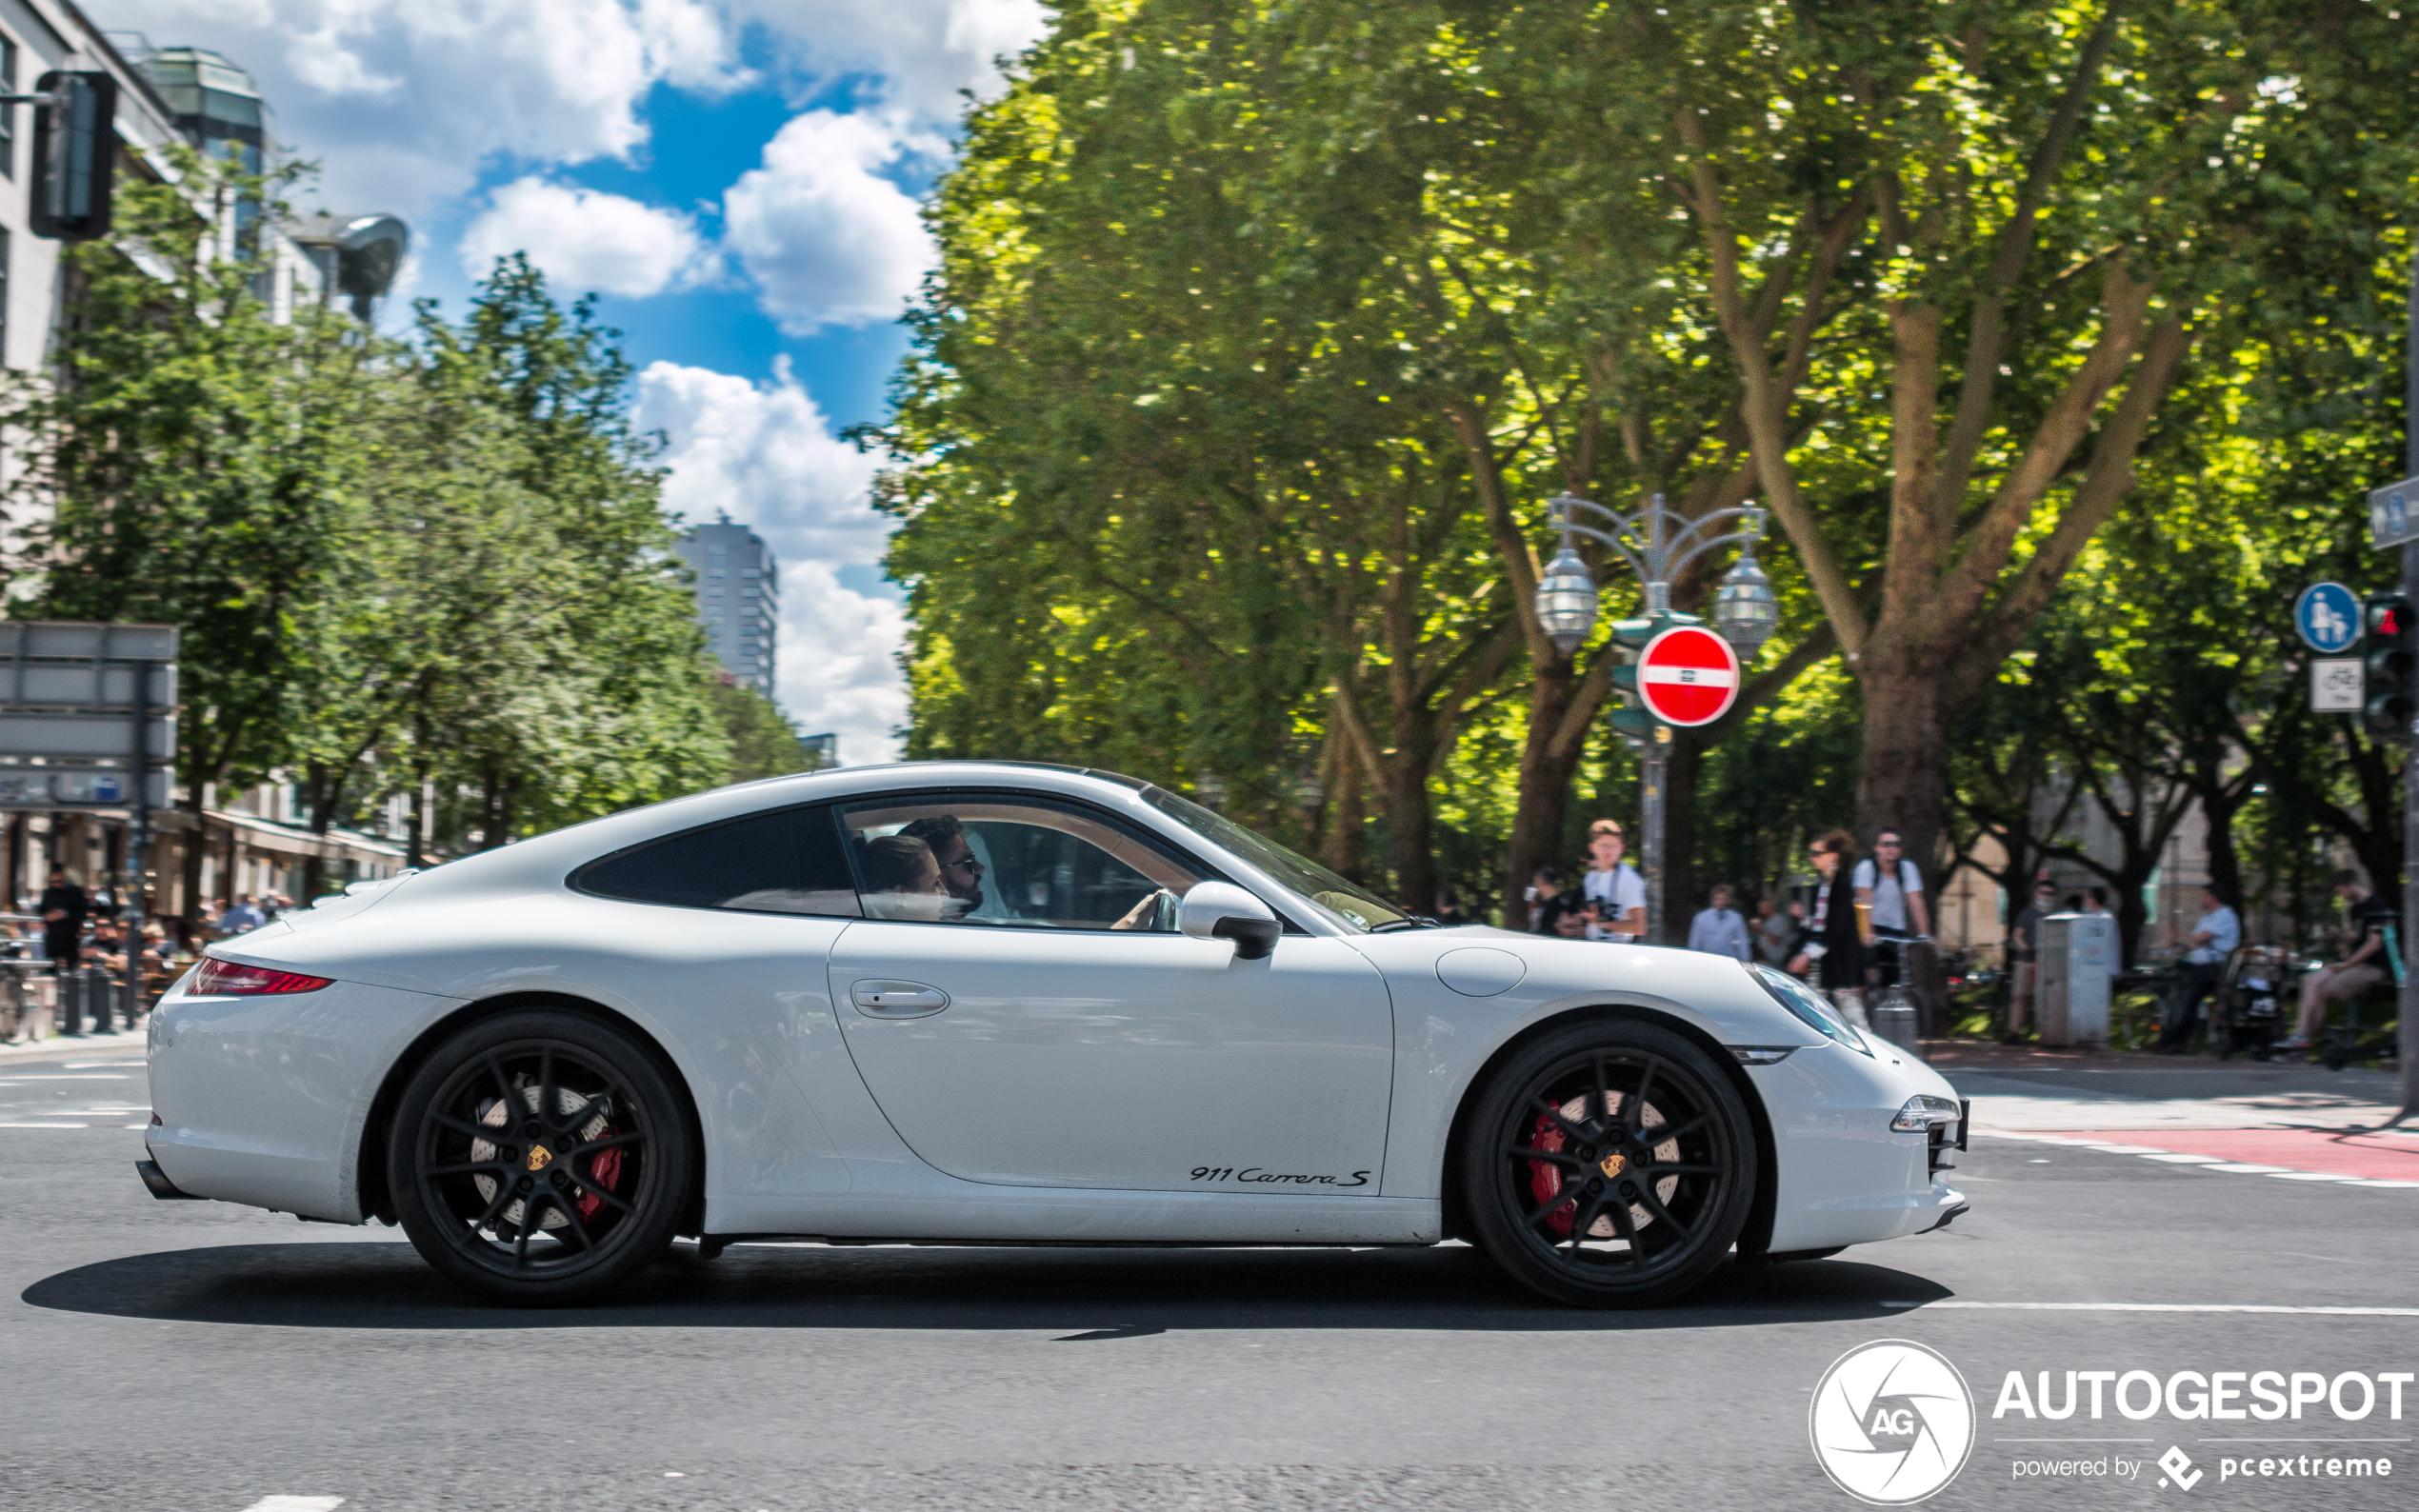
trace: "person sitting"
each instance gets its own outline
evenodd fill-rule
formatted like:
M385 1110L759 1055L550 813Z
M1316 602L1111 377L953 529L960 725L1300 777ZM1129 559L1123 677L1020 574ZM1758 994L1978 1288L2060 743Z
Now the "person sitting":
M953 898L931 847L923 840L901 834L879 837L867 844L865 858L869 890L864 901L869 917L906 922L937 922L964 911L960 900Z
M2351 945L2341 962L2311 972L2303 979L2298 1024L2295 1032L2271 1047L2286 1051L2309 1049L2324 1025L2329 1004L2348 1001L2387 981L2386 930L2395 924L2395 908L2367 888L2359 872L2349 868L2335 872L2332 888L2347 906Z
M929 846L939 867L947 892L962 905L950 916L962 917L982 908L987 897L982 886L985 865L976 859L963 830L962 823L951 814L933 814L910 822L899 832L900 837L922 842Z

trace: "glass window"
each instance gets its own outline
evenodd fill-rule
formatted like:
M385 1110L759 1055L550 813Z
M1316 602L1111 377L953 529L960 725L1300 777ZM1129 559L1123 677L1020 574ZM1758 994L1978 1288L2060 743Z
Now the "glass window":
M844 809L841 825L857 865L865 915L869 918L1019 927L1174 932L1177 900L1207 873L1144 836L1087 808L1048 799L994 794L967 794L869 803Z
M592 862L572 876L572 887L607 897L657 905L771 913L859 917L857 898L829 806L759 814L648 843Z
M1210 809L1154 786L1143 787L1143 800L1199 835L1242 857L1342 921L1367 931L1407 920L1407 912L1326 868Z

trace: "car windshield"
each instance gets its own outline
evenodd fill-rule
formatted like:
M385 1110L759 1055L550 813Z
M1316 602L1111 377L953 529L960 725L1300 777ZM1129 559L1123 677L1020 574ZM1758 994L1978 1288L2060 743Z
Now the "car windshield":
M1407 921L1407 912L1313 862L1207 808L1155 786L1147 786L1140 794L1144 801L1190 830L1243 858L1341 922L1365 931Z

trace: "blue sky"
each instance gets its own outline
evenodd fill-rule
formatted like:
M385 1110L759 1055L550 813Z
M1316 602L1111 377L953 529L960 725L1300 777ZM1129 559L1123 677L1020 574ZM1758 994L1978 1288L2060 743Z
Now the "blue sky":
M908 345L897 318L933 255L915 209L948 163L965 90L986 96L1001 83L994 64L1042 34L1040 0L85 0L98 27L220 51L253 74L272 110L279 144L323 167L304 208L401 214L415 235L390 322L410 297L433 297L454 313L498 251L525 250L565 295L593 290L639 372L636 418L669 437L667 501L693 520L727 513L764 533L784 564L779 699L810 731L836 730L850 763L889 759L906 705L895 658L903 628L895 587L879 577L887 526L865 503L871 463L836 438L841 428L881 416L888 381Z

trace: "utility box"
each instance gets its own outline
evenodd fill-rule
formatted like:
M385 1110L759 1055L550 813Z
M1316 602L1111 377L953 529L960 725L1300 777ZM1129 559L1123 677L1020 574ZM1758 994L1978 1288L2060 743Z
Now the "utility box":
M2042 919L2039 956L2039 1030L2041 1043L2049 1045L2105 1045L2109 1038L2111 975L2118 950L2117 922L2111 913L2055 914Z

